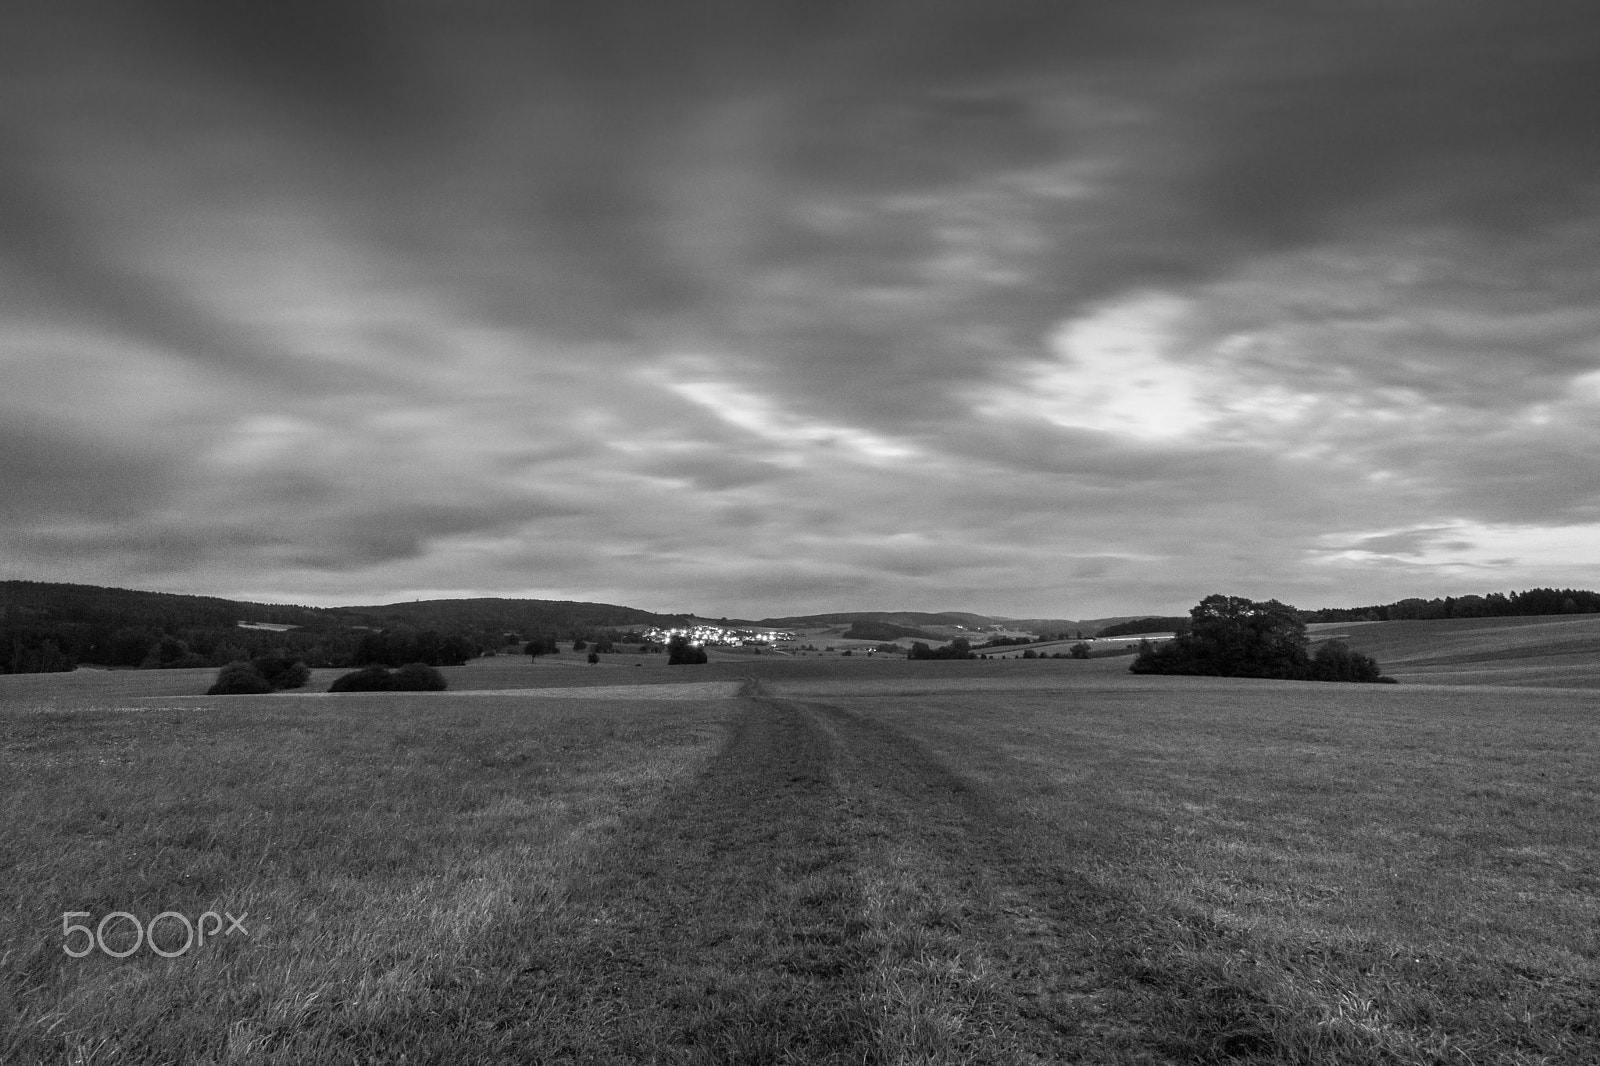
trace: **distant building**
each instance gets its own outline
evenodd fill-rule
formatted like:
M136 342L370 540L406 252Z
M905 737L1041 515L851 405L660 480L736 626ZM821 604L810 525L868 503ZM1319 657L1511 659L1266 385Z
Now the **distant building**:
M675 636L683 636L694 646L713 646L738 647L747 644L771 644L796 641L797 635L790 631L762 630L704 625L669 628L654 627L645 631L644 639L653 643L666 644Z

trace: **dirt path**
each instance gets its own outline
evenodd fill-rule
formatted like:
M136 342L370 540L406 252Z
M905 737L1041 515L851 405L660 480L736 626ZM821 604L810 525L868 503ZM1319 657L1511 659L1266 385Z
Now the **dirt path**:
M891 1059L942 1062L1163 1062L1141 1034L1126 1027L1130 1004L1110 973L1123 968L1113 939L1124 919L1123 908L1073 867L1073 854L1055 831L933 757L923 745L877 720L824 703L792 704L832 737L841 754L840 785L873 845L860 875L884 899L872 924L884 943L877 979L914 1012L889 1030ZM956 1024L929 1027L927 1019L954 1019Z
M557 922L537 930L506 930L501 948L473 964L483 978L440 1029L437 1047L415 1049L422 1060L471 1054L460 1061L721 1063L732 1062L874 1063L871 1006L865 993L870 952L854 873L861 859L855 836L833 779L838 760L829 736L798 711L750 700L731 728L727 743L700 777L615 837L590 875L572 888ZM494 1033L478 1029L483 1018L499 1018Z
M699 778L618 834L548 927L506 931L497 948L473 964L480 978L439 1026L437 1047L413 1049L416 1061L457 1056L470 1047L473 1061L723 1063L980 1063L1149 1061L1103 1022L1093 937L1107 922L1111 904L1027 843L1033 830L1001 803L947 770L911 740L875 722L828 705L763 697L752 683L723 748Z

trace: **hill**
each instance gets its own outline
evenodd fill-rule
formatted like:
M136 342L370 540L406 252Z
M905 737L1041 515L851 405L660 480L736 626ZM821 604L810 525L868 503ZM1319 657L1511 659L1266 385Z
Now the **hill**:
M1408 683L1522 685L1563 688L1600 687L1600 615L1554 616L1314 623L1307 626L1312 641L1341 639L1354 650L1377 659L1386 673Z
M1151 633L1187 632L1191 619L1187 616L1145 616L1102 626L1094 633L1098 637L1110 637Z
M519 632L544 629L564 633L600 629L682 625L681 616L664 615L624 606L602 603L527 599L475 598L412 601L379 606L330 608L329 612L354 624L382 627L397 625L416 627L502 629Z
M764 619L749 624L794 629L802 629L859 625L863 623L879 623L922 631L921 636L942 640L960 634L998 630L1042 634L1073 633L1080 629L1086 634L1093 631L1091 624L1068 619L1033 618L1025 619L983 615L967 612L843 612ZM932 630L946 630L940 634Z
M843 639L882 641L894 641L900 639L941 639L923 629L893 624L888 622L860 620L854 623L842 635Z
M910 628L926 626L941 626L971 629L999 624L1002 619L962 612L843 612L761 619L757 625L795 629L839 626L865 622L883 623Z
M447 638L454 654L472 655L501 646L509 633L523 640L536 633L569 639L608 630L679 624L680 618L617 605L572 601L490 598L429 600L384 605L319 608L63 583L0 581L0 672L66 671L78 663L118 666L174 668L216 666L278 648L314 666L359 665L364 640L375 631L393 630L433 636L422 646L439 648Z

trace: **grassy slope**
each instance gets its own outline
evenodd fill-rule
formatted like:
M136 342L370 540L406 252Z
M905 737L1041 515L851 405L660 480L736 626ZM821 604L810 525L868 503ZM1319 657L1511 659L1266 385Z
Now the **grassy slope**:
M1590 693L1325 685L1129 676L1122 662L799 661L765 657L698 668L578 667L493 660L455 672L483 687L446 694L204 699L131 696L115 688L150 675L100 674L100 699L81 689L52 703L15 686L0 692L0 802L8 827L0 956L0 1060L287 1062L906 1062L1585 1063L1599 1022L1600 750ZM249 910L252 937L179 958L69 959L61 953L61 910L197 911ZM710 701L648 699L736 681L756 677L760 692ZM526 695L486 695L522 680Z
M1339 636L1354 649L1377 659L1387 673L1403 681L1437 684L1489 684L1600 688L1600 615L1473 619L1423 620L1365 623L1322 623L1308 627L1313 640Z

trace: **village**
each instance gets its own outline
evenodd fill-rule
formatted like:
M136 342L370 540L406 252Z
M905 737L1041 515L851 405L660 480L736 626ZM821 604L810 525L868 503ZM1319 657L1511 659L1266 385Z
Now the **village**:
M647 641L665 645L675 636L685 637L693 646L712 646L737 647L749 644L770 645L782 642L795 642L798 638L794 632L788 631L733 628L710 625L669 628L654 627L646 630L644 636Z

